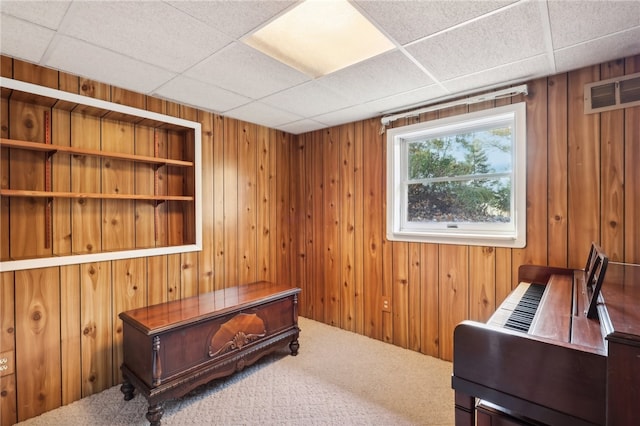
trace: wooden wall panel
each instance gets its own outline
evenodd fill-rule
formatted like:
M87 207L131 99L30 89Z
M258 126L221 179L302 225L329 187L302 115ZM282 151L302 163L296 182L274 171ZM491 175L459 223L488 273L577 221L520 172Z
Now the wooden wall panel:
M59 272L57 267L15 271L15 294L16 382L18 405L18 421L22 421L57 407L61 405L61 380L60 335Z
M569 248L568 266L574 268L583 267L592 241L599 241L600 229L600 148L599 144L600 128L599 116L595 114L584 114L583 100L584 94L583 88L585 84L599 80L599 66L593 66L569 73L568 94L569 99L568 120L569 133L568 138L568 241Z
M0 359L7 359L3 366L8 366L8 369L0 372L0 425L9 425L17 422L16 368L15 349L15 326L14 309L15 305L14 280L14 272L5 272L0 274Z
M323 266L325 279L324 284L324 291L325 309L324 320L328 325L341 326L340 314L341 304L341 293L340 289L341 279L341 255L342 249L340 237L340 213L341 209L340 186L340 127L335 127L329 130L322 132L323 136L322 145L323 149L322 154L324 161L322 187L323 185L323 243L324 259Z
M625 222L623 227L624 231L624 261L630 263L640 263L640 166L640 125L640 106L625 109L624 147L625 151L624 176L624 200ZM625 74L631 74L640 72L640 55L625 60Z
M80 289L82 338L81 345L82 396L88 396L106 389L114 384L113 379L113 364L112 341L113 333L111 277L111 262L99 262L80 265Z
M386 201L386 135L381 134L378 117L296 136L204 112L2 57L2 74L73 92L197 120L203 124L203 252L33 270L2 274L2 348L14 346L20 380L1 378L0 385L4 391L2 425L12 411L21 420L119 383L119 311L180 298L262 277L301 286L300 312L311 318L438 357L451 360L453 327L464 318L484 320L514 287L518 268L522 263L547 263L580 268L591 240L598 242L616 259L640 263L640 127L640 106L606 114L583 115L582 88L585 83L609 76L640 72L640 56L528 82L532 95L494 103L527 101L528 127L528 245L525 249L389 242L385 239ZM69 232L53 242L57 251L87 252L101 248L103 211L100 201L76 200L54 206L54 219L68 224ZM95 144L105 126L80 111L54 114L56 143L75 145ZM184 218L177 216L152 230L145 218L151 217L153 206L136 202L135 245L163 244L184 239ZM98 192L102 180L111 180L103 163L87 157L69 157L70 181L55 175L60 189L70 185L74 191ZM157 129L159 157L187 154L183 141L170 131ZM162 166L158 171L158 191L165 194L191 184L178 171ZM53 373L58 392L46 392L44 400L36 398L37 367L44 361ZM38 336L43 345L32 346L29 311L41 300L48 323ZM136 165L126 172L137 187L152 188L152 168ZM135 129L127 135L137 153L153 149L153 135ZM0 200L0 231L3 237L2 255L21 246L5 243L7 198ZM472 107L424 114L410 122L491 107L491 102ZM2 134L15 137L5 101L2 106ZM8 331L7 299L15 311L15 339ZM0 161L1 186L10 177L4 149ZM40 142L40 135L15 129ZM167 212L171 203L162 203L157 208ZM51 347L56 356L48 357Z

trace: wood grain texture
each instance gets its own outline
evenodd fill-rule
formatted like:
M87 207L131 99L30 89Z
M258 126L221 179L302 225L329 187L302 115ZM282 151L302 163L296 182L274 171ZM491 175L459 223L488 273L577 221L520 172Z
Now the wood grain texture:
M18 420L21 421L43 413L61 405L61 377L60 338L59 269L54 267L15 272L16 360L16 384L18 403ZM26 405L23 401L30 401Z
M532 96L526 96L528 121L528 245L523 251L504 248L394 242L386 241L386 135L380 133L380 119L374 118L296 136L147 97L143 106L152 111L193 118L203 123L203 225L205 246L202 253L147 257L125 267L127 261L71 266L45 272L38 270L2 274L2 285L17 289L14 296L3 294L2 313L5 317L8 298L15 309L16 357L24 356L18 371L28 383L2 378L0 385L24 416L89 395L120 382L117 311L128 304L147 306L242 283L240 277L264 274L277 282L302 287L298 308L305 316L444 359L452 358L452 329L461 319L481 319L512 290L520 264L544 262L558 266L581 267L590 241L594 240L627 262L640 262L640 127L640 108L587 116L582 111L582 84L609 76L640 72L640 56L529 82ZM48 319L54 318L39 336L61 356L50 367L59 381L56 395L36 396L30 371L38 368L42 354L32 350L25 337L31 328L25 305L30 288L44 292ZM140 97L96 82L44 70L2 57L3 75L16 64L22 77L101 99L117 99L140 106ZM103 231L101 202L92 208L73 199L70 218L60 211L53 219L67 223L73 252L100 249ZM54 181L75 191L99 192L103 164L85 156L69 156L69 164L54 164ZM82 110L53 116L55 139L72 146L96 143L103 125ZM185 220L160 221L155 240L147 221L152 205L135 201L134 245L162 245L184 239ZM159 157L170 158L191 155L176 132L154 128L159 140ZM184 172L162 165L158 170L158 193L167 194L185 189ZM20 248L5 241L10 200L3 196L0 202L1 253ZM132 132L136 153L150 150L151 129L136 128ZM136 188L149 188L152 168L136 164L131 172ZM424 114L410 122L490 107L484 103L475 107ZM14 137L4 98L1 111L2 137ZM0 163L1 187L11 176L7 168L8 148L2 148ZM57 250L66 250L64 232L53 239ZM163 202L155 208L165 217L174 208ZM130 278L140 283L134 295L130 294ZM390 312L383 312L383 296L391 301ZM23 130L29 140L41 142L40 136ZM47 286L21 283L47 280ZM69 183L60 175L68 167ZM3 324L4 339L12 339ZM494 103L518 102L514 99Z

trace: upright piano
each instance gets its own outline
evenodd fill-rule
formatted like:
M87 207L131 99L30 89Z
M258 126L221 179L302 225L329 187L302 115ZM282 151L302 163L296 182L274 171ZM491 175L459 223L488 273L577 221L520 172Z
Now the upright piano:
M464 321L455 327L452 386L455 391L455 426L488 425L593 425L626 426L640 424L640 265L608 262L596 289L589 273L589 260L584 270L530 265L522 265L518 271L520 284L503 303L487 323Z

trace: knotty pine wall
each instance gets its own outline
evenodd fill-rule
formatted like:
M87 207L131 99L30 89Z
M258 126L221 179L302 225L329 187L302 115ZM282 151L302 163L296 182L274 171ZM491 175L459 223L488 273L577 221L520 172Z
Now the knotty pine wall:
M390 242L385 240L385 135L380 135L380 119L366 120L295 136L141 95L4 57L1 72L5 76L201 122L203 134L203 252L4 273L0 274L0 353L16 351L16 373L0 378L1 425L15 423L120 383L121 329L117 314L124 310L193 295L259 279L287 281L301 286L300 315L450 361L452 354L452 332L456 323L467 318L485 321L516 283L518 265L531 263L581 268L591 241L599 242L613 260L640 263L640 107L584 116L582 101L584 83L640 71L640 56L529 82L529 96L500 102L527 101L528 162L527 217L528 241L524 249ZM417 119L424 120L495 106L489 103L430 113ZM391 308L383 312L383 300L388 300Z
M588 115L583 114L583 84L640 71L640 55L528 82L530 94L509 99L427 113L412 121L396 122L395 126L444 117L492 107L508 102L527 102L527 247L518 249L456 245L392 242L385 240L385 203L386 135L381 135L379 118L357 122L298 136L290 162L292 181L291 201L292 219L292 275L302 288L302 314L320 321L446 360L452 360L453 329L461 320L470 319L485 322L517 283L518 267L523 264L544 264L583 269L591 242L600 243L612 261L640 263L640 107ZM390 309L383 311L383 300L390 302Z
M122 361L122 326L117 313L134 308L195 295L237 284L260 280L289 281L289 188L288 165L292 136L282 132L200 111L1 56L2 76L196 121L202 124L202 164L203 250L199 252L0 273L0 356L15 357L15 373L0 376L0 419L3 426L24 420L108 388L121 382L119 367ZM2 103L0 135L7 138L17 117L8 118L8 106ZM10 243L8 236L2 234L2 251L7 250ZM4 171L7 164L0 163L0 176ZM40 221L34 217L34 232ZM4 196L0 203L10 202Z

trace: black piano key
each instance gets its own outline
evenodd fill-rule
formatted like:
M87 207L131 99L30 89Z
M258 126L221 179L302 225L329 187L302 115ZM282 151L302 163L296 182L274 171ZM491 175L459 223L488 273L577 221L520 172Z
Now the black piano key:
M533 283L529 287L525 292L505 323L503 327L524 332L528 332L529 329L538 307L546 286L545 285Z

